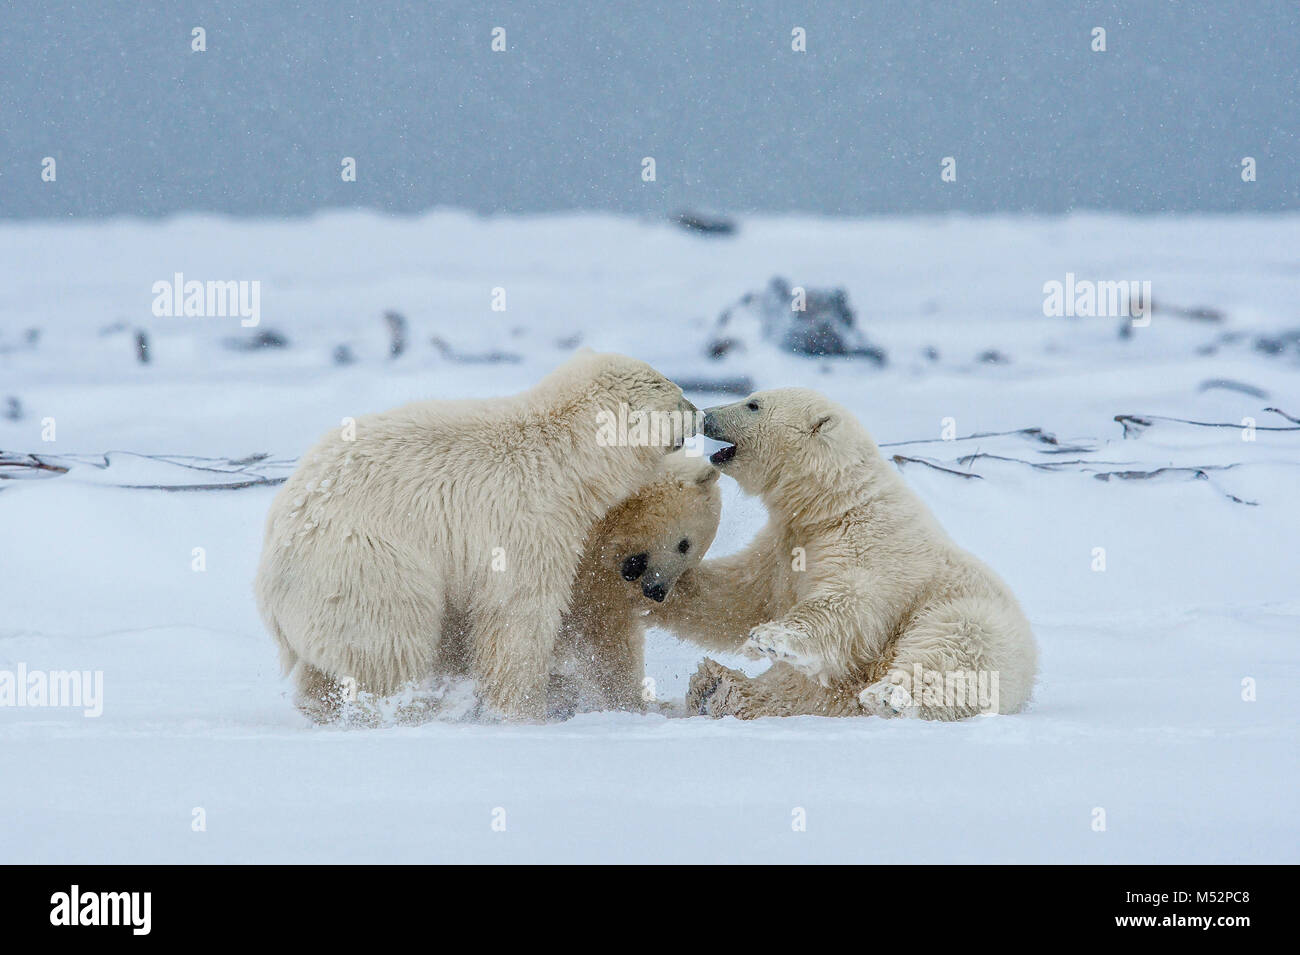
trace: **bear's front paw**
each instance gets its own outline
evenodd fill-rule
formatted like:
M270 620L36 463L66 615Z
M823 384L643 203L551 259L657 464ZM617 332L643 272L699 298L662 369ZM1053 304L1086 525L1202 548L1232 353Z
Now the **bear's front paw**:
M907 689L900 685L886 680L882 680L867 687L861 691L858 697L859 702L868 713L885 718L917 715L917 706Z
M820 657L808 651L809 637L800 631L776 622L768 622L753 628L748 638L739 651L750 659L767 659L788 664L806 675L818 679L821 684L826 685L826 675Z
M744 644L740 647L740 652L749 659L758 660L766 658L790 662L796 657L794 645L804 639L802 634L777 622L768 622L753 628Z

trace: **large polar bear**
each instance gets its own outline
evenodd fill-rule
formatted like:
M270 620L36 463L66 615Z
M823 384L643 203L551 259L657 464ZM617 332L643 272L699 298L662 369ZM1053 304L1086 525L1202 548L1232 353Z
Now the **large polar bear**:
M682 574L697 566L716 536L721 510L721 496L716 483L720 473L706 460L680 451L666 456L661 474L632 497L613 507L589 532L575 578L571 605L564 617L556 643L549 708L555 717L585 710L642 710L650 697L644 692L644 650L647 613L651 601L664 602Z
M742 553L705 562L681 579L672 599L655 611L651 620L710 648L773 658L775 665L753 681L708 659L693 680L687 704L712 715L875 714L957 719L985 711L1014 712L1029 700L1036 671L1036 645L1028 623L1006 585L980 561L955 545L880 453L871 438L849 412L816 393L801 388L758 392L744 401L705 411L703 433L730 444L710 460L749 494L760 495L770 514L769 523Z
M673 443L694 432L695 409L676 386L645 363L627 357L582 352L525 393L499 399L421 402L355 419L355 433L332 431L310 450L272 503L256 585L259 609L280 650L286 671L297 666L298 704L307 712L327 712L343 688L385 695L440 668L468 671L487 710L511 718L543 718L553 643L565 612L584 539L595 521L654 477L671 447L609 428L610 416L622 422L633 416L677 423ZM445 628L465 636L453 646L439 646Z

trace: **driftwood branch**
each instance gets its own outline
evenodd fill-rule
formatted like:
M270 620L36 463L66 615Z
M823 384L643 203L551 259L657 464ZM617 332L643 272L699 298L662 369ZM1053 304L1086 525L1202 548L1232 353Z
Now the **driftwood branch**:
M0 479L12 478L15 474L25 471L47 471L56 474L64 474L70 469L66 466L50 463L37 454L22 455L0 451Z
M1080 467L1096 464L1122 466L1127 462L1092 461L1081 459L1043 461L1038 462L978 451L956 459L958 463L968 467L976 460L984 459L1025 465L1038 470L1051 471L1060 471L1075 467Z
M1097 473L1093 475L1097 480L1108 481L1113 477L1119 480L1147 480L1170 474L1183 474L1194 480L1210 481L1209 470L1226 470L1239 466L1235 464L1224 465L1193 467L1179 467L1171 466L1158 468L1148 471L1122 471ZM1215 485L1218 491L1235 503L1251 506L1257 506L1258 502L1244 499L1236 496Z
M1156 421L1172 422L1201 427L1241 430L1245 426L1239 423L1205 422L1164 416L1152 415L1139 416L1128 414L1115 415L1114 420L1124 427L1124 437L1139 434ZM1300 431L1300 421L1296 427L1279 426L1275 427L1257 425L1253 426L1256 431L1268 431L1279 432ZM1263 409L1277 413L1293 421L1297 420L1275 409Z
M977 439L1010 436L1021 436L1049 446L1052 450L1043 450L1043 453L1085 453L1095 449L1085 446L1063 445L1055 435L1037 427L1025 428L1001 432L983 432L960 436L951 439L933 438L881 443L879 447L896 447L920 444L942 443L947 444Z
M136 457L187 471L229 476L233 480L170 484L119 484L114 486L125 488L177 491L231 490L259 486L276 486L285 482L288 477L252 470L253 466L289 470L294 461L271 460L268 454L260 453L237 459L230 459L172 455L154 455L123 451L112 451L99 455L61 455L25 454L0 451L0 480L40 477L50 478L65 475L78 466L102 470L110 469L114 456Z
M259 478L236 482L220 484L165 485L147 484L125 484L116 486L127 489L147 489L171 492L186 491L210 491L235 490L258 486L278 486L286 482L288 477L278 477L274 478Z
M957 463L969 468L976 460L982 459L1023 465L1038 470L1056 473L1074 470L1078 473L1091 473L1094 478L1101 481L1120 480L1147 480L1167 475L1185 475L1194 480L1206 480L1232 502L1257 507L1258 502L1241 498L1227 491L1210 481L1210 472L1228 470L1239 467L1239 463L1182 467L1176 466L1164 466L1143 470L1118 462L1080 460L1039 462L981 452L977 452L957 458ZM913 462L922 464L938 470L964 477L983 477L972 471L965 472L947 468L937 463L923 459L895 455L893 459L896 463ZM1122 470L1097 471L1093 469L1098 465L1126 468Z
M921 464L936 470L968 479L983 479L981 475L970 472L965 472L945 467L935 462L926 459L895 454L892 458L896 465L911 463Z
M1300 426L1300 418L1295 417L1275 407L1268 407L1262 410L1273 413L1274 413Z

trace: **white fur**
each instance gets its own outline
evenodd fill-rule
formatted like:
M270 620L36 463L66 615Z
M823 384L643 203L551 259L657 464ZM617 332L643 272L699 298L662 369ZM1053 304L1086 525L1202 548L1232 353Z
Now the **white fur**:
M697 566L713 541L719 522L721 503L716 470L705 460L678 452L667 456L656 480L610 510L589 532L575 579L570 609L564 616L554 650L551 713L556 716L576 711L616 709L639 710L646 709L644 649L646 624L652 601L644 592L645 585L660 586L670 593L681 574ZM626 579L621 568L633 554L645 557L644 569L633 579Z
M475 678L487 709L514 718L542 718L552 645L566 608L584 539L595 520L654 476L667 448L601 445L597 412L617 412L619 405L669 412L693 411L678 388L643 362L624 357L583 352L521 395L488 400L420 402L356 419L355 441L332 431L306 454L271 506L256 586L259 608L280 649L286 671L298 665L300 705L317 716L327 716L342 691L354 688L382 695L435 672L466 672Z
M803 712L843 712L844 693L851 690L866 711L887 717L904 713L932 719L959 719L986 709L974 694L942 699L924 694L926 679L953 679L961 671L996 679L998 713L1015 712L1029 700L1035 676L1037 651L1032 632L1011 591L989 568L950 540L852 415L819 394L800 388L757 393L744 401L708 412L705 433L738 446L734 457L719 467L750 493L761 496L770 513L769 523L743 553L705 562L680 580L673 599L655 615L658 623L711 648L771 657L781 674L729 695L745 701L746 716ZM702 682L706 689L719 681L713 675ZM919 664L923 683L912 680Z

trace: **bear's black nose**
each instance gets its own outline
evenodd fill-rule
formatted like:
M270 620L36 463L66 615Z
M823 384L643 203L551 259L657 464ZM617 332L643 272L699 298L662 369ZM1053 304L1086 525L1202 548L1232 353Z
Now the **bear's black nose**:
M621 574L624 579L630 581L638 580L644 573L648 564L648 554L640 553L629 557L624 560L621 567Z
M658 583L652 586L643 585L643 594L647 597L658 602L662 602L666 599L667 590L662 583Z
M717 440L725 440L720 436L718 423L713 409L707 409L704 413L702 422L701 433L710 438Z

